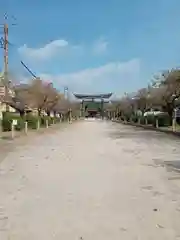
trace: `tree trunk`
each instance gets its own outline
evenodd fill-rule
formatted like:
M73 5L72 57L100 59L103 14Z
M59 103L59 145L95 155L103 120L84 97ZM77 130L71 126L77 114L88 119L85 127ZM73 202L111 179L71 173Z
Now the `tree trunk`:
M25 111L20 111L20 115L22 119L23 118L25 114Z
M41 116L41 109L38 109L38 116Z
M170 118L170 123L172 126L172 121L174 108L172 103L167 103L165 107L164 108L164 109L168 114Z

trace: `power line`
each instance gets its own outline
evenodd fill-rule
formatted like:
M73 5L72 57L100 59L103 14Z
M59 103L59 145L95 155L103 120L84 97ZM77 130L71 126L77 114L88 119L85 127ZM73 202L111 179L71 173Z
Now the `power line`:
M22 60L21 63L26 70L35 78L37 78L37 77L28 67Z

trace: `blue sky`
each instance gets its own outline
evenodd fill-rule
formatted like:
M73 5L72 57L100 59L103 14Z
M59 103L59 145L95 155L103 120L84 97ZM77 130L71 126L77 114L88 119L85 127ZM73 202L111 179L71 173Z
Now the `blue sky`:
M9 57L10 71L23 79L31 78L20 65L19 61L22 59L35 72L46 80L51 81L60 89L65 85L69 86L70 90L76 92L115 92L117 96L122 95L125 91L130 92L147 85L155 73L168 68L180 66L180 0L99 0L35 0L15 0L0 1L0 5L4 7L0 11L2 17L3 11L8 11L9 15L14 15L17 19L17 26L10 26L9 33L9 41L15 46L10 46ZM13 22L10 17L9 23Z

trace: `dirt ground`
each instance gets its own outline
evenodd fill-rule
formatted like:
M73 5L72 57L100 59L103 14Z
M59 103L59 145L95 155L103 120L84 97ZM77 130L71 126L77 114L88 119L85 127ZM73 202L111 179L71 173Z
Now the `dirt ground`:
M180 152L180 139L164 134L148 131L129 126L98 120L89 120L78 122L59 129L55 128L46 133L33 134L28 137L17 138L14 142L1 140L0 149L0 240L74 240L121 240L173 240L180 239L180 175L178 171Z

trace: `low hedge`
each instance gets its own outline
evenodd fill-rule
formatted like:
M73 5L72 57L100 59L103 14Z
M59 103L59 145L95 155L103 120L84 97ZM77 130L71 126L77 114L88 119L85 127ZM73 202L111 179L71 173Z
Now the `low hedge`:
M24 119L20 116L16 114L8 112L4 112L3 114L2 125L2 131L11 131L11 127L12 123L13 120L17 120L17 125L15 126L15 130L19 131L23 130L25 125L24 123Z
M49 116L41 116L40 119L40 124L42 127L46 127L46 122L48 119L48 126L50 126L53 122L53 118L52 118Z
M58 117L54 117L54 121L55 125L56 123L60 123L60 118Z
M167 114L160 114L162 115L155 116L151 115L144 117L145 116L137 117L136 115L132 115L131 118L129 115L123 116L121 116L121 120L123 120L124 122L124 120L129 122L132 121L135 123L145 124L149 124L154 126L155 128L156 124L156 120L158 120L158 123L159 127L168 126L172 125L171 124L171 119L169 115ZM180 120L179 121L180 123Z
M159 127L170 126L171 124L171 120L169 116L170 115L164 114L157 116L150 115L145 117L144 116L140 117L140 124L146 124L153 125L155 128L156 124L156 120L158 120L158 123Z
M158 126L161 127L170 126L171 124L171 120L168 114L161 114L163 115L154 116L150 116L146 117L147 121L147 124L150 124L154 126L154 127L156 126L156 122L158 119Z
M11 127L12 123L13 120L17 120L17 125L15 126L15 130L19 131L23 130L25 126L25 122L27 121L29 130L30 129L37 129L38 123L39 120L40 127L46 127L46 120L48 120L48 124L49 126L53 124L53 123L57 123L60 122L60 119L56 117L44 116L43 117L35 116L31 114L27 114L26 116L22 117L20 115L8 112L4 112L3 114L3 118L1 123L2 125L2 131L11 131Z
M26 120L28 124L28 128L35 129L37 129L38 124L38 120L40 123L40 117L39 116L35 116L31 114L27 114L25 118L25 122Z
M158 119L158 123L160 127L163 126L170 126L171 124L171 118L168 116L160 116L156 119Z

